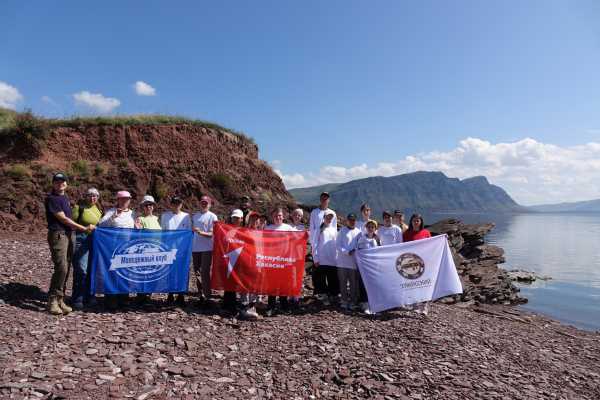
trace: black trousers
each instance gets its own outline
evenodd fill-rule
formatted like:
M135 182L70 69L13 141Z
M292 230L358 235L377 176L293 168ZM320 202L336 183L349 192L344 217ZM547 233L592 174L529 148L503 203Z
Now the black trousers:
M288 308L289 303L288 302L288 298L285 296L279 296L280 307L284 310ZM268 296L268 308L274 308L276 305L277 300L277 296Z
M325 294L331 296L337 296L340 292L339 281L337 271L337 267L333 266L325 265L320 265L314 268L312 277L313 281L314 291L315 294Z
M366 290L362 277L359 272L359 294L358 299L359 303L364 303L368 302L368 299Z
M236 309L236 292L230 291L226 291L224 292L223 301L223 307L228 310L232 310L231 311Z

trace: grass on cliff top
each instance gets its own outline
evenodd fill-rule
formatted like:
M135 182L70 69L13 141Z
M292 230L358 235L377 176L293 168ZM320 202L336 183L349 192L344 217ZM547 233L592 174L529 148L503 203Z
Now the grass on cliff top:
M49 128L68 127L74 128L92 126L142 126L185 124L226 131L231 133L243 140L251 143L255 143L253 139L243 133L222 126L212 122L173 115L147 114L131 115L101 116L93 116L89 117L75 116L68 118L45 118L33 115L30 111L20 113L0 107L0 135L11 135L18 131L20 120L24 117L32 119Z

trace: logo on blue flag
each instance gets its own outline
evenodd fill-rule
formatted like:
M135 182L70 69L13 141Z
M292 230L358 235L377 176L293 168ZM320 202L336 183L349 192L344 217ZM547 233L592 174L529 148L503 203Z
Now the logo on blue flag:
M192 241L193 235L191 231L183 230L166 231L107 228L98 228L94 233L92 267L92 280L91 289L93 293L162 293L183 292L187 291Z

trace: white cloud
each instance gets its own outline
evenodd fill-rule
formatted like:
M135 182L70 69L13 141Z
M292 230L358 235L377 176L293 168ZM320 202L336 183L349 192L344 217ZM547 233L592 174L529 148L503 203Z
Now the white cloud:
M154 87L153 87L147 83L142 81L137 81L133 86L135 91L137 95L144 96L154 96L156 95L156 91Z
M23 100L23 96L16 87L10 85L0 80L0 107L11 109L16 109L17 104Z
M296 173L288 175L279 172L287 188L310 186L333 182L342 182L372 176L390 176L422 170L441 171L451 177L465 178L478 175L485 175L492 183L502 187L519 202L526 205L567 201L575 201L600 198L600 143L593 143L564 147L542 143L530 138L508 143L493 143L477 138L468 138L461 141L457 147L447 152L435 151L411 155L394 162L384 162L371 166L361 164L352 167L332 166L323 166L319 171L302 174Z
M121 104L119 100L115 98L106 97L101 94L97 94L91 93L87 91L83 91L73 94L76 104L85 106L90 108L100 113L108 113L115 109Z

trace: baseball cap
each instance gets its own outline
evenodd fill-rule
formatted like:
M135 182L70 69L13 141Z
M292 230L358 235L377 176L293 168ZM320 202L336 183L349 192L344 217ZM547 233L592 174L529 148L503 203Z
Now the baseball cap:
M234 209L232 212L231 216L232 218L234 217L243 218L243 214L242 210L238 209Z
M183 203L183 200L178 196L173 196L170 198L170 202L173 204L179 204Z
M324 193L323 191L320 195L320 197L327 196L325 197L330 197L330 196L329 192L324 191Z
M240 200L247 201L251 200L250 199L250 197L246 195L245 195L241 197Z
M92 187L87 190L86 194L92 196L100 196L99 191L95 188Z
M67 176L63 173L61 172L59 172L54 174L52 180L53 182L58 181L62 181L66 182L67 180Z
M401 210L396 209L395 211L394 209L394 215L404 215L404 212Z
M387 216L391 217L392 215L389 211L385 210L384 210L382 214L383 217Z
M201 203L203 201L205 201L210 204L211 202L211 198L208 196L202 196L200 199Z
M355 214L353 213L349 213L351 214L348 214L346 218L349 220L352 219L352 220L356 220L357 218Z
M141 204L143 205L149 203L156 204L154 197L150 195L144 195Z
M119 198L131 198L131 194L127 191L118 191L116 197Z

